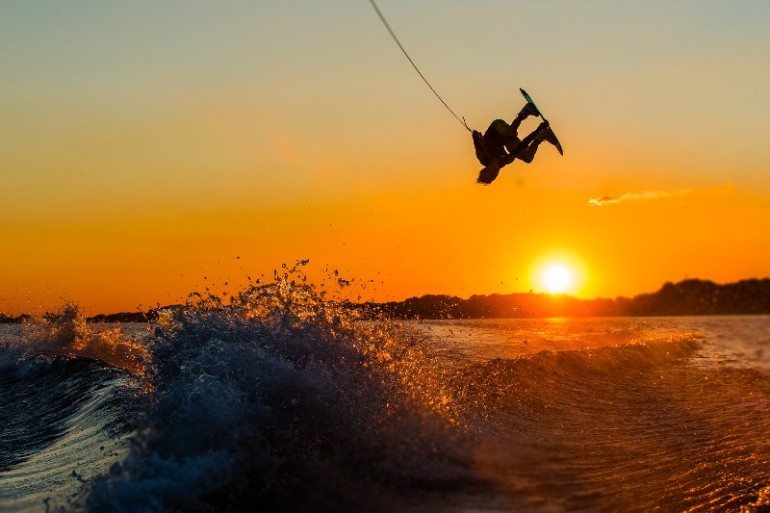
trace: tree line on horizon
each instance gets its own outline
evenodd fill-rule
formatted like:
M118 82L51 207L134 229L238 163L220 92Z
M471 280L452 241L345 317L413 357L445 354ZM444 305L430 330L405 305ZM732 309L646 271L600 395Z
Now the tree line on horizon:
M460 319L505 318L590 317L710 315L770 314L770 278L743 280L735 283L720 285L707 280L690 279L675 283L667 282L657 292L638 295L632 298L596 299L584 300L565 295L525 293L473 295L466 299L455 296L430 294L399 301L388 302L344 303L349 307L362 311L366 317L384 316L399 319ZM155 322L161 310L180 308L180 304L150 310L146 312L129 312L109 314L100 314L87 319L91 322ZM19 323L32 317L26 314L14 317L0 313L0 323ZM55 317L56 314L46 313L43 318Z
M550 317L599 317L709 315L754 314L770 314L770 278L745 280L721 286L708 280L690 279L676 283L666 282L659 291L626 298L581 300L567 295L559 295L528 293L473 295L466 299L448 295L426 295L396 302L376 303L371 302L360 305L374 313L401 319L543 318Z

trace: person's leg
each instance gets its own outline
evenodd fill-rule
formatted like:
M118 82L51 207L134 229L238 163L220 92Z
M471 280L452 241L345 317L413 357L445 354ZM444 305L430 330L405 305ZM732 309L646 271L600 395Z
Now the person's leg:
M526 163L531 163L533 160L538 148L544 137L545 133L550 126L544 122L539 125L534 131L527 136L514 148L510 152L512 156Z
M535 107L527 102L511 123L511 129L516 132L518 132L518 128L525 119L530 116L536 116L540 114Z
M528 164L532 162L534 158L539 146L543 139L538 137L537 137L525 148L519 152L516 156L516 158Z

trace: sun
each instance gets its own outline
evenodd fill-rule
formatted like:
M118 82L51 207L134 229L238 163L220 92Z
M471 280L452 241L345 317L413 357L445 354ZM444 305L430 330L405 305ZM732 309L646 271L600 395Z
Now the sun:
M564 263L557 262L548 264L543 268L540 274L540 281L541 285L546 292L553 294L562 294L572 291L575 285L575 273L573 269Z

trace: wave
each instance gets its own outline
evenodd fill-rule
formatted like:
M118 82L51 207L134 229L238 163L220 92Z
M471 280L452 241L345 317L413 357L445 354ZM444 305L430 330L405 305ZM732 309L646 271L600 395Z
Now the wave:
M358 314L325 299L295 268L275 277L273 284L254 284L226 304L214 296L199 297L186 306L168 313L156 328L151 352L153 401L132 453L116 471L95 483L87 503L92 511L129 511L204 510L209 507L239 511L351 510L392 509L399 498L389 490L406 486L418 489L445 489L451 482L475 479L469 470L470 446L446 402L438 359L416 335L391 322L361 322Z
M68 304L59 313L40 319L33 318L25 321L22 326L22 335L23 343L14 345L15 347L37 352L74 357L92 358L126 370L135 375L144 375L150 363L150 355L146 340L135 340L125 334L119 326L108 328L101 327L97 328L88 325L85 318L75 304Z
M492 477L516 507L528 510L627 511L707 511L724 510L761 511L766 503L770 449L765 436L770 428L770 376L759 371L725 367L706 369L692 363L703 343L687 334L682 339L578 351L545 352L514 359L498 359L468 367L452 381L467 418L475 418L481 432L474 462L476 469Z
M43 505L48 509L67 508L72 497L84 492L84 483L106 471L110 461L118 461L125 455L127 440L132 430L130 418L120 416L126 411L123 390L130 388L123 372L91 359L48 356L19 352L18 348L3 347L0 351L0 416L3 420L0 426L0 508L4 511L40 511Z
M478 414L499 408L514 408L521 413L537 404L542 405L553 403L568 404L593 399L603 389L617 390L638 387L638 379L650 372L663 372L689 358L700 348L701 342L688 333L679 338L637 343L599 348L561 351L543 351L530 355L511 359L499 358L466 367L452 381L458 403Z

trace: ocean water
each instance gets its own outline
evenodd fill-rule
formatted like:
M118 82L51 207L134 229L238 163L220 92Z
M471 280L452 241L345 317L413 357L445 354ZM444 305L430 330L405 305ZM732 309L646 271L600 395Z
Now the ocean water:
M215 297L197 297L183 308L165 313L156 324L87 325L75 306L66 307L57 320L0 326L0 512L355 511L469 512L474 511L770 511L770 316L741 317L411 321L365 320L330 300L290 272L267 284L253 284L225 305Z

